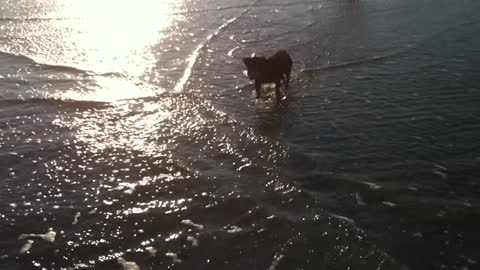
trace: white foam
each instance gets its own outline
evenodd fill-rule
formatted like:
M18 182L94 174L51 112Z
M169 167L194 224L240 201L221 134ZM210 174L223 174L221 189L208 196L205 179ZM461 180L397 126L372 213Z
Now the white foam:
M438 217L442 217L445 216L446 213L447 212L442 210L438 212L437 215Z
M140 270L140 268L135 262L131 261L126 261L124 258L120 257L117 260L118 263L122 265L123 270Z
M374 183L368 182L362 182L365 184L369 186L369 188L374 189L374 190L382 188L381 186Z
M355 193L355 195L356 203L361 206L365 206L366 204L361 197L359 193Z
M447 168L443 166L438 164L434 164L434 168L435 167L438 169L440 169L444 171L448 171L448 169Z
M112 201L104 200L103 199L103 203L107 205L111 205L114 203Z
M242 231L243 229L237 226L233 225L234 226L231 226L229 230L226 231L229 233L237 233Z
M133 189L128 189L124 190L123 194L124 193L130 195L134 193L135 192L135 188L131 188Z
M280 262L284 257L284 255L282 254L280 255L275 257L274 260L268 269L269 270L275 270L278 265Z
M168 252L170 253L166 253L167 258L168 257L171 257L173 262L176 263L181 263L182 261L183 260L179 259L177 254L176 253Z
M150 256L155 257L158 251L157 249L151 246L147 247L146 246L145 250Z
M446 179L447 177L447 175L443 172L441 172L441 171L437 169L433 169L432 171L433 173L442 177L442 179Z
M233 52L239 48L241 47L236 46L238 47L235 47L232 49L228 51L227 55L230 57L234 56L233 55Z
M134 193L136 190L136 188L137 184L129 183L120 183L120 185L116 188L119 190L123 190L123 193L130 195Z
M181 221L182 224L194 227L199 230L203 230L204 228L204 226L203 225L194 223L192 220L188 219L184 220Z
M388 201L383 201L382 204L383 204L390 207L394 207L397 205L395 203Z
M192 236L188 236L187 239L187 241L191 242L191 243L193 247L197 247L198 245L198 239L196 239L196 238Z
M468 258L467 261L468 263L473 264L477 264L477 261L471 258Z
M118 186L114 188L110 188L109 191L120 191L124 189L126 187L122 186Z
M55 240L56 234L57 233L51 230L50 231L46 233L46 234L42 236L42 239L47 240L45 241L54 242Z
M56 234L57 233L52 230L51 230L44 234L22 234L17 238L19 239L23 239L33 237L38 237L42 239L50 242L54 242L55 240Z
M72 223L74 225L78 223L78 219L81 215L80 211L79 213L78 211L74 217L74 219Z
M20 254L24 254L30 250L34 242L33 240L28 240L27 243L24 244L21 248L19 252Z
M352 224L355 224L355 221L352 219L348 218L344 216L333 214L330 213L331 216L336 218L339 219L346 221Z

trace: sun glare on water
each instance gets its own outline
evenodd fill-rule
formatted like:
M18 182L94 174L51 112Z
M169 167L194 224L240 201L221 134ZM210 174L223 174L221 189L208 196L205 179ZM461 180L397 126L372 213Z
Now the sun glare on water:
M76 139L91 146L90 150L94 152L106 149L128 149L147 153L158 151L162 152L166 145L151 145L152 140L156 141L158 123L169 118L168 105L159 100L152 103L136 100L127 100L156 95L164 90L155 84L149 83L146 77L155 72L154 68L161 59L153 48L166 38L170 38L173 30L169 29L177 20L175 13L183 1L167 0L70 0L66 1L56 0L58 5L53 14L45 15L56 20L48 20L49 25L45 32L53 38L43 45L39 54L45 56L40 62L69 66L88 71L85 79L83 75L79 75L80 86L64 91L58 91L53 94L57 99L112 102L112 106L107 106L101 109L83 112L81 117L66 116L58 121L59 125L77 130Z
M138 0L134 1L126 0L81 0L58 1L58 7L52 15L60 20L52 20L53 27L57 32L52 48L58 48L46 55L46 61L66 65L71 65L94 73L103 77L96 80L95 92L81 93L74 91L59 94L64 98L109 101L152 95L154 90L150 87L138 87L138 79L152 68L157 61L151 47L165 36L164 31L173 22L173 12L180 1L168 0ZM103 76L103 74L115 74L121 76Z

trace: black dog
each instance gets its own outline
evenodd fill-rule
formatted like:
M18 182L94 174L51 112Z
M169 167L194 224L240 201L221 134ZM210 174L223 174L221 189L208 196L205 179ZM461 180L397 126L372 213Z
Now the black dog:
M255 80L256 98L260 98L261 85L264 83L275 83L276 87L276 94L277 102L280 102L280 84L282 80L285 84L286 89L289 85L290 77L292 65L292 61L288 53L284 50L281 50L269 57L259 57L243 58L243 61L247 68L248 76L251 80Z

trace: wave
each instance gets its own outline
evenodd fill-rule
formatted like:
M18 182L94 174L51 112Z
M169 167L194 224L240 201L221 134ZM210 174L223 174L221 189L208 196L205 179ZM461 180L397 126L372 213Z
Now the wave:
M229 6L224 7L220 7L212 9L207 9L185 10L173 13L173 15L176 15L195 14L213 12L226 11L235 9L250 8L248 9L255 7L259 8L272 7L285 7L301 5L310 5L312 4L323 3L323 1L316 0L318 1L302 1L286 3L278 3L260 4L256 4L260 1L254 1L253 3L249 4Z
M460 29L469 29L470 26L475 25L480 23L480 20L467 20L432 33L428 36L418 41L414 44L406 47L406 48L392 52L388 54L378 56L374 56L369 58L347 62L337 64L318 67L308 68L301 70L297 75L304 73L312 73L320 71L328 71L352 67L359 66L376 62L380 62L403 56L413 50L420 48L426 44L427 42L431 42L433 40L437 40L440 36L445 35L449 33L458 31Z
M251 10L256 1L238 15L230 19L225 22L220 26L202 42L201 42L193 52L188 59L188 63L184 73L181 78L177 83L174 88L174 92L182 92L187 82L191 75L192 70L198 59L202 49L217 36L228 26L236 21L242 16Z
M321 71L331 71L363 65L378 62L382 62L394 58L400 57L411 49L409 46L408 48L394 52L388 54L375 56L363 59L345 62L336 64L310 68L306 68L300 71L297 75L297 77L302 74L306 74L313 73Z
M9 106L15 106L28 104L31 105L44 105L64 107L79 109L83 108L86 109L111 106L111 103L107 102L95 101L89 101L79 100L65 99L42 97L43 98L35 97L36 98L18 99L0 99L0 107L5 108Z
M129 77L125 74L120 72L97 72L66 65L51 64L45 63L41 63L28 56L20 54L10 53L11 52L0 51L0 59L5 58L9 63L26 65L35 68L40 70L38 71L49 71L74 74L88 76L116 77Z
M36 62L32 59L24 55L11 53L2 51L0 51L0 60L1 58L5 58L8 60L12 59L15 60L16 63L29 64L36 64Z
M12 21L51 21L70 20L75 20L80 19L82 18L71 17L73 18L63 17L2 17L1 19L0 17L0 22L3 21L9 22Z

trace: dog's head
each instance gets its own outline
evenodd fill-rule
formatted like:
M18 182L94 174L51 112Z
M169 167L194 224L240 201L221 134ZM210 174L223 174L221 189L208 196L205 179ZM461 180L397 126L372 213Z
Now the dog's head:
M261 57L248 57L242 59L247 68L247 74L249 78L249 79L254 80L258 78L260 76L263 64L266 60L265 58Z

